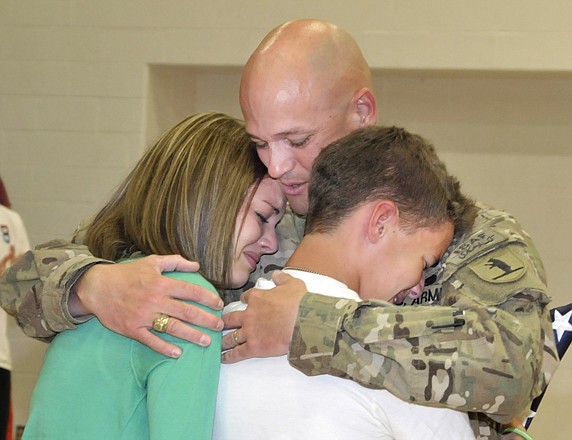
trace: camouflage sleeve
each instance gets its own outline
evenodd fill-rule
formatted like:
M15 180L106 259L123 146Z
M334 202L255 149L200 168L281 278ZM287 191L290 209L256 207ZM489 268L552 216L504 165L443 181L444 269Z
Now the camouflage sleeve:
M507 422L528 405L538 390L540 367L539 358L534 353L541 354L540 322L545 318L533 303L517 312L521 307L518 301L511 305L518 317L500 308L477 307L461 312L456 308L440 306L403 308L386 303L365 302L359 303L308 293L302 303L288 357L292 365L306 374L328 374L352 379L365 386L376 388L385 388L404 400L432 406L445 406L465 411L480 411L496 415L501 422Z
M439 306L427 307L403 307L380 301L359 302L308 293L302 300L289 353L290 364L309 375L328 374L352 379L365 386L373 388L385 388L404 400L438 406L444 406L438 390L432 390L426 379L430 365L448 359L450 364L458 359L452 354L456 347L463 352L473 339L480 340L480 336L462 341L459 330L467 317L456 308ZM466 409L461 402L449 405Z
M37 247L35 251L28 251L3 273L0 282L0 299L2 307L11 315L15 317L19 325L28 336L49 342L55 334L64 330L74 328L76 324L86 321L89 317L73 318L69 313L67 306L70 291L74 284L85 271L94 264L107 261L93 257L84 245L70 243L63 240L54 240Z
M446 261L446 267L440 279L442 290L438 305L404 307L382 302L356 302L308 294L302 300L288 358L293 366L308 375L328 374L351 379L370 388L385 388L404 400L431 406L445 406L468 412L482 412L499 422L508 422L530 405L532 398L541 392L556 366L555 348L547 306L549 299L545 293L544 275L533 248L521 239L500 234L500 238L462 261L453 253ZM503 261L502 270L496 273L484 271L494 260ZM496 278L512 271L512 276Z

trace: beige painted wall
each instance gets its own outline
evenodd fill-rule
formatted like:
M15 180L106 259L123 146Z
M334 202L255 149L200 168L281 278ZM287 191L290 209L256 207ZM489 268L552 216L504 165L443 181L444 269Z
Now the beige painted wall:
M291 18L320 17L341 25L354 35L375 71L381 122L402 125L431 139L469 194L515 213L534 237L546 263L552 294L558 304L572 301L566 278L572 262L572 245L565 232L572 210L569 202L572 185L572 34L572 3L556 0L549 3L530 1L392 0L365 0L359 3L320 1L253 2L180 0L140 1L0 0L0 172L35 244L56 237L68 238L78 221L96 210L139 156L148 139L189 111L214 110L240 115L236 99L240 67L261 38L272 27ZM572 390L570 355L556 376L530 432L537 438L567 439L561 427ZM26 419L28 399L39 367L44 346L26 339L14 326L10 329L15 361L14 382L17 423Z

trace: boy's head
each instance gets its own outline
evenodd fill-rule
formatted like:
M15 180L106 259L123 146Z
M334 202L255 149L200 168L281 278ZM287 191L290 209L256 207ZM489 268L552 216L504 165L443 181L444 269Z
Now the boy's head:
M458 180L447 172L445 165L437 156L433 147L421 137L395 127L368 127L356 131L327 147L318 157L313 168L310 184L309 207L306 223L306 234L332 234L343 225L356 221L356 229L362 226L367 229L367 245L357 252L372 259L357 264L373 264L368 273L369 283L361 282L359 292L363 298L374 297L387 300L404 290L414 289L414 293L422 293L422 269L438 262L453 239L453 233L461 235L472 225L476 211L473 202L461 193Z

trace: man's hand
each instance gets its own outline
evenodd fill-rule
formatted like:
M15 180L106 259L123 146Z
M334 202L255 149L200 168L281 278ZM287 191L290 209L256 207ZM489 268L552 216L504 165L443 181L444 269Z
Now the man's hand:
M223 354L222 363L232 363L252 357L265 357L282 355L287 353L296 320L299 306L302 298L307 291L305 284L300 280L280 271L277 271L272 275L277 287L269 290L251 289L242 295L242 301L248 303L248 308L244 311L231 312L223 316L226 329L238 329L223 336L223 350L231 349Z
M103 325L115 332L136 340L165 355L176 358L182 353L180 348L165 341L150 331L154 319L162 313L170 317L166 332L172 335L206 347L211 341L209 336L183 323L182 321L214 330L222 330L223 322L218 317L199 308L178 300L187 300L196 302L217 310L223 308L223 302L218 295L200 286L162 276L162 272L178 271L183 272L197 272L199 265L176 255L166 256L153 255L135 261L122 264L97 264L87 270L77 282L70 298L70 313L75 316L91 313L97 316Z

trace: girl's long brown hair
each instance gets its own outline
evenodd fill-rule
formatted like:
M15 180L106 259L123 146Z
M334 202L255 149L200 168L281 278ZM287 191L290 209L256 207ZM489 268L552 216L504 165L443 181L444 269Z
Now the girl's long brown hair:
M186 258L200 263L202 274L217 287L228 287L234 247L233 239L237 215L251 187L259 184L267 171L259 160L242 123L234 118L218 113L201 113L190 116L169 130L152 146L146 151L135 167L90 225L86 233L86 242L91 252L98 257L113 260L124 258L138 251L144 254L179 254Z

